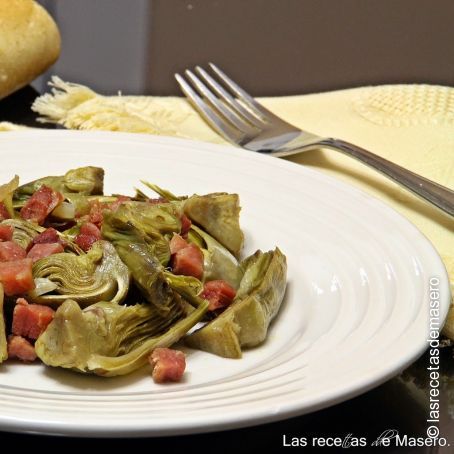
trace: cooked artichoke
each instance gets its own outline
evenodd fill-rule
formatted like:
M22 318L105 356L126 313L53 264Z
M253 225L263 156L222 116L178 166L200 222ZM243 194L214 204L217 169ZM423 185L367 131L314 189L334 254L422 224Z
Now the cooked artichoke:
M146 242L144 234L137 229L132 223L116 215L116 213L106 213L103 224L102 231L103 237L112 242L118 254L130 271L134 282L148 302L153 305L160 311L167 311L169 305L173 298L173 294L166 281L163 274L164 268L155 254L157 249ZM165 254L170 257L169 248L166 241L165 251L158 251L161 255Z
M32 242L35 236L44 231L46 228L41 227L36 224L28 222L24 220L18 219L8 219L1 222L0 225L8 225L13 227L13 240L26 250L28 249Z
M190 241L198 245L202 250L204 257L204 281L208 281L221 279L229 283L233 288L238 289L243 273L236 258L223 246L210 235L193 224L189 233L189 237Z
M184 196L182 197L178 197L169 191L158 186L158 185L147 182L142 180L141 183L151 189L155 192L162 198L170 202L171 201L176 201L185 199L188 198ZM140 197L144 195L141 190L137 190Z
M86 195L78 193L69 193L65 192L63 194L67 202L71 205L74 212L77 217L89 214L91 207L91 203L96 201L101 203L105 203L107 204L115 201L119 198L115 196L95 195ZM52 212L52 216L56 216L55 210Z
M104 237L117 245L121 239L131 242L144 241L148 246L153 254L163 266L167 265L170 259L170 253L169 244L166 236L181 231L181 218L183 211L181 203L170 203L159 205L152 205L148 203L140 202L126 202L121 205L115 213L105 213L102 231ZM122 259L130 261L119 252Z
M78 168L70 170L63 176L63 180L60 187L62 189L53 188L63 193L75 193L87 195L103 195L104 173L104 169L97 167L89 166L87 167Z
M4 295L3 286L4 285L0 284L0 364L8 358L7 343L4 315L3 307L4 303Z
M240 210L238 194L217 193L202 196L194 195L187 199L184 206L185 213L188 217L212 236L231 252L234 256L238 258L244 242L244 236L239 224L239 216Z
M14 191L17 189L19 182L19 178L16 174L15 177L9 182L0 186L0 202L2 202L6 208L11 218L14 218L14 213L12 201Z
M186 334L203 316L207 309L208 302L201 300L199 307L184 317L180 298L175 294L176 303L166 317L162 317L153 305L141 304L133 306L122 306L112 303L101 302L93 305L82 311L77 303L71 300L65 301L56 312L54 319L43 334L36 341L35 347L38 357L47 365L74 369L81 372L88 372L104 376L113 376L127 374L146 364L148 355L157 347L169 347Z
M201 196L199 195L194 195L189 198L185 196L179 197L168 191L154 184L144 181L140 181L146 186L154 191L161 197L171 202L178 202L183 203L185 214L193 221L201 227L238 258L243 245L244 237L239 224L239 216L240 210L238 194L216 193ZM138 195L141 199L147 197L139 190L137 190Z
M57 285L56 289L50 293L38 296L32 293L27 297L31 302L50 305L59 305L67 299L72 299L76 301L83 307L101 301L108 300L114 303L123 301L127 294L130 280L129 270L120 259L113 245L106 241L97 241L88 253L78 256L71 253L59 253L38 260L33 267L33 278L46 278Z
M20 219L8 219L0 222L0 225L8 225L13 227L13 240L27 251L32 243L34 238L45 230L45 228L33 223ZM58 233L59 236L63 241L65 251L71 251L78 255L83 254L83 250L76 244L72 241L71 237L59 232Z
M258 345L265 340L269 324L277 313L279 309L284 296L286 285L286 258L277 247L275 250L264 253L258 251L242 263L244 274L236 296L233 302L223 313L187 338L187 344L192 347L207 351L223 357L238 358L242 357L242 347L250 347Z
M19 187L14 191L13 203L15 208L21 207L29 197L43 185L48 186L55 190L64 194L69 193L76 193L84 195L98 195L103 194L104 169L90 166L70 170L63 176L49 176L35 180Z
M158 310L163 316L169 310L169 306L173 303L174 294L178 293L190 304L195 307L201 306L203 300L198 296L204 287L198 279L188 276L177 276L167 271L155 255L156 248L152 240L125 218L114 213L105 213L102 231L104 237L113 243L120 257L131 272L132 278L146 300ZM167 250L168 245L165 239Z

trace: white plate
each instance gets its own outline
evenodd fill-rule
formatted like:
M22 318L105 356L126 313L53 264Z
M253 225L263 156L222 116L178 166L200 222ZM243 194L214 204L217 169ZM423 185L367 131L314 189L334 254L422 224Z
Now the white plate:
M310 412L340 402L376 386L399 372L423 352L427 345L429 305L429 278L440 278L441 304L441 322L445 318L449 303L448 281L443 264L430 243L413 225L391 209L366 194L317 172L285 161L237 149L189 141L140 135L57 131L0 134L1 163L0 181L6 181L17 172L23 182L40 176L63 173L67 169L83 165L96 165L106 168L106 192L132 193L132 188L141 179L149 180L180 194L228 191L240 193L243 208L241 221L246 235L246 254L260 248L267 250L278 245L288 257L288 288L285 301L264 345L246 352L241 360L223 359L203 352L188 350L188 366L184 382L170 385L155 385L146 368L130 376L108 379L83 375L42 366L7 363L0 366L0 428L4 430L87 436L154 436L202 432L252 425Z

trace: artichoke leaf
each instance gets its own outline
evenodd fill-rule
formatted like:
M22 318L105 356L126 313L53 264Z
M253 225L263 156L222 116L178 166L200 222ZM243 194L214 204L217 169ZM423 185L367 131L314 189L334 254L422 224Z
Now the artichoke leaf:
M285 255L277 248L275 250L264 253L258 251L243 262L244 274L234 301L224 312L201 328L187 337L186 342L189 346L229 358L240 358L242 354L242 348L256 346L265 340L270 323L277 313L284 297L286 285L286 274L287 268Z
M115 213L116 216L128 220L137 228L147 235L153 235L157 233L163 235L181 231L181 218L183 214L183 202L175 202L163 204L151 204L146 202L130 201L122 203Z
M3 286L4 285L0 284L0 364L8 358L7 343L5 324L3 305L4 307L4 293Z
M239 198L237 194L217 193L202 196L194 195L187 199L184 206L185 214L196 224L201 227L231 252L234 256L238 258L244 242L244 236L239 224L239 215L240 211Z
M150 251L149 247L144 243L130 243L123 241L114 243L119 255L130 271L133 278L134 282L144 297L159 313L164 314L170 311L173 299L173 293L163 273L164 269L155 256Z
M101 301L106 300L119 303L123 301L128 292L130 276L129 271L118 255L113 245L106 241L98 241L92 247L88 253L79 256L71 253L59 253L38 260L33 266L33 278L46 278L57 285L56 289L49 293L38 295L32 292L28 296L30 302L49 305L60 305L67 299L72 299L76 301L83 307Z
M189 239L200 247L204 256L204 281L208 281L221 279L230 284L233 288L238 289L243 273L236 258L222 245L210 235L193 224L191 228ZM196 235L190 234L195 231Z
M176 275L168 271L164 271L164 276L167 282L172 289L183 297L188 303L194 307L198 307L201 303L201 299L199 296L203 289L203 283L193 276Z
M49 186L54 190L63 193L76 193L84 195L103 195L103 190L104 170L101 168L89 166L69 170L64 176L49 176L35 180L19 187L14 192L13 203L15 208L19 208L24 205L27 199L43 185Z
M200 306L188 315L184 317L181 302L173 306L179 310L174 310L165 317L161 317L154 307L148 304L139 304L132 306L121 306L117 304L101 302L82 310L75 301L67 300L56 312L54 319L36 342L35 347L38 356L45 364L56 367L70 368L80 372L97 374L103 376L113 376L127 374L145 365L149 355L156 347L169 347L183 337L203 316L207 309L208 303L202 300Z
M136 228L131 222L116 213L105 213L102 229L102 233L103 237L112 242L118 254L130 271L134 282L144 297L156 310L162 314L167 313L172 302L173 294L163 274L164 268L160 261L156 255L156 245L151 245L146 240L143 233ZM170 258L169 246L166 241L164 240L167 253Z
M184 197L180 198L175 195L169 191L158 186L158 185L147 182L148 181L141 180L141 183L159 195L159 196L168 201L175 201L183 199ZM143 194L141 190L138 194Z

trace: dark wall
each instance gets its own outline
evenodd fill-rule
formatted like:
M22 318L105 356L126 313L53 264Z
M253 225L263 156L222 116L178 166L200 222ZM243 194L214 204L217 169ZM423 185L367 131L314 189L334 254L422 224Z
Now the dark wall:
M178 93L172 74L182 69L211 61L215 62L248 88L255 95L278 95L321 91L369 84L417 82L454 85L454 0L152 0L151 5L151 22L146 89L149 93L164 95Z

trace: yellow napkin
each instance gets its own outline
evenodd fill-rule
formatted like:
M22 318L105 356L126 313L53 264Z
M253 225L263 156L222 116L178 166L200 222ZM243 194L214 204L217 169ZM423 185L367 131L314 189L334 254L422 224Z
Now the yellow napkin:
M323 136L334 136L353 142L413 171L454 189L454 88L424 85L390 85L358 88L319 94L259 99L265 106L292 124ZM41 96L32 107L44 120L61 124L68 128L89 129L150 133L197 139L217 143L225 142L209 128L183 98L171 97L136 97L124 96L104 97L83 86L67 83L53 77L53 93ZM412 221L432 242L442 257L450 275L451 286L454 290L454 220L379 174L354 160L332 150L319 150L287 158L292 161L316 168L362 189L387 203ZM454 339L454 307L453 305L444 332Z

